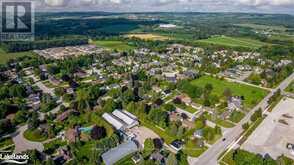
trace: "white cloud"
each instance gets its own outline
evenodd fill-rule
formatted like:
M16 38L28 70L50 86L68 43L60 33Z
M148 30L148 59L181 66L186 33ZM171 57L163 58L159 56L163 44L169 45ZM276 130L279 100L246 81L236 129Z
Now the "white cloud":
M265 5L274 6L279 6L294 5L294 0L239 0L239 2L246 5L255 6L267 6Z

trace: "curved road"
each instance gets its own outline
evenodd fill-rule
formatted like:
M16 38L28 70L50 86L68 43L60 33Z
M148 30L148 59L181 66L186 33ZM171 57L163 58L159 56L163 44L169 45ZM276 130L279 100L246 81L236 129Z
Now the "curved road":
M15 145L15 148L14 153L20 153L24 151L35 149L39 151L43 151L44 149L44 147L42 143L36 142L32 142L24 138L23 134L28 127L29 126L25 125L17 129L17 130L12 137L13 141Z
M250 120L251 115L260 108L264 109L263 110L267 108L268 104L267 102L269 98L273 96L274 92L275 92L279 89L284 90L294 79L294 73L292 73L289 77L284 80L278 87L274 89L256 106L232 129L230 131L226 132L223 138L226 138L226 141L222 141L222 139L218 140L217 142L198 158L196 159L191 160L190 163L194 165L217 165L218 156L231 144L235 142L242 133L243 132L242 125Z

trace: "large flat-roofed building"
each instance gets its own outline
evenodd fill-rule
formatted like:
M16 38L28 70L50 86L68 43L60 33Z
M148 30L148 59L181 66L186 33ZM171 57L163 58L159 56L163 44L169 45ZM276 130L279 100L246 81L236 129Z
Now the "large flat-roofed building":
M123 111L119 110L116 110L112 112L112 114L121 120L125 123L126 123L126 127L129 128L131 128L139 124L136 118L133 118L129 115Z
M116 110L111 113L113 114L105 113L102 116L102 117L115 128L118 130L122 130L129 129L138 125L140 125L139 124L138 120L136 116L124 110Z
M138 151L138 148L135 142L133 141L128 141L128 142L121 144L120 145L116 147L111 149L103 154L101 156L103 160L106 165L112 165L116 163L118 161L126 156L135 152Z
M124 129L124 123L121 122L116 118L112 115L107 113L104 113L102 116L103 118L115 128L118 130L120 130Z

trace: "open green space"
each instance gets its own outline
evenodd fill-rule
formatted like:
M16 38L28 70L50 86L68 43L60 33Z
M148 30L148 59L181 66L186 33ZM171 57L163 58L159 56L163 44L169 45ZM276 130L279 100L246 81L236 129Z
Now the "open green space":
M132 154L130 154L121 159L114 164L115 165L135 165L135 163L131 160L133 159L131 159L134 154L133 152Z
M213 119L212 118L211 114L205 113L204 115L206 119L222 127L227 128L231 128L235 126L233 123L225 120L219 119L221 118L216 118L215 120Z
M98 46L106 48L113 50L124 51L129 51L135 48L122 41L106 40L95 40L97 41L93 41L91 42Z
M0 148L2 148L13 144L12 138L8 137L10 138L2 138L0 141Z
M265 45L266 45L266 43L256 40L247 38L233 37L221 36L217 36L219 37L214 37L207 39L202 40L198 40L195 42L202 43L211 44L215 45L219 45L231 47L243 47L248 48L257 49Z
M41 142L45 141L47 138L47 136L43 135L42 135L41 131L40 131L37 129L31 130L33 129L28 129L23 133L25 134L23 134L26 139L30 141Z
M183 148L183 152L188 155L192 157L198 157L208 149L207 147L197 147L197 145L194 140L188 140L184 146Z
M267 30L282 31L286 31L287 29L287 28L281 25L282 26L275 26L271 25L273 26L266 25L256 24L249 23L245 24L235 24L236 26L243 27L247 27L258 30Z
M165 143L169 144L173 141L177 139L176 138L171 136L163 129L161 129L155 125L145 121L141 121L141 124L146 127L152 130L153 131L162 138L164 139Z
M244 118L245 114L239 111L235 111L230 115L229 120L235 123L238 123Z
M294 81L292 81L289 86L284 90L287 92L294 93Z
M251 108L255 106L258 103L267 95L267 91L266 91L262 89L237 83L230 82L209 76L203 76L190 82L192 83L190 84L200 87L204 88L206 84L210 83L213 87L212 94L222 98L224 97L223 94L225 90L226 89L230 89L230 90L234 96L244 96L244 104L245 108Z
M0 49L0 64L4 64L10 60L11 59L15 59L19 57L28 56L34 56L35 54L31 51L22 52L12 53L8 53L6 52L2 49Z

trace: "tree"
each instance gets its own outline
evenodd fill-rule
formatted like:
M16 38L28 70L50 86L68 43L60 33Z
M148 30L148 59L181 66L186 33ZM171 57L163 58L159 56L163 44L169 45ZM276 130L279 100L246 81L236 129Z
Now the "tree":
M154 140L153 138L154 147L155 149L160 150L163 146L163 140L159 138L155 138Z
M146 158L153 152L155 148L154 145L153 140L150 138L149 138L144 141L144 142L143 157Z
M90 99L89 92L86 90L78 90L77 93L77 100L78 108L79 110L88 109L90 108L90 104L89 103Z
M230 88L226 88L224 91L223 95L228 99L232 96L232 93Z
M177 165L178 163L176 157L173 153L170 153L168 156L166 164L169 165Z
M104 138L106 135L106 131L104 127L100 127L96 125L92 128L91 133L90 135L92 139L97 140Z
M185 129L181 126L178 128L177 137L181 138L183 135L185 131Z
M249 123L244 123L242 126L243 129L246 130L249 128Z

